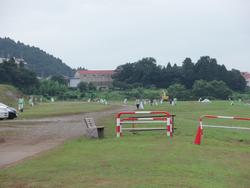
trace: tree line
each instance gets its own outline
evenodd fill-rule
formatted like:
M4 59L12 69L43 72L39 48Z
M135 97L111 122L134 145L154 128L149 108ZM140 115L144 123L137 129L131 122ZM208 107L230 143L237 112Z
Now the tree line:
M118 99L120 96L132 99L137 98L159 98L161 94L162 89L167 89L167 94L171 97L176 97L181 100L193 100L201 97L206 98L226 99L233 94L233 91L242 92L246 86L245 79L241 76L239 71L235 70L228 71L224 65L218 65L215 59L211 59L210 57L201 57L196 64L192 62L190 58L186 58L181 66L174 65L172 66L169 62L166 67L157 65L155 59L151 58L144 58L134 63L128 63L118 66L113 77L114 79L114 87L110 89L109 94L104 94ZM48 98L55 96L60 99L73 99L90 98L94 99L100 93L91 82L88 84L81 82L77 88L68 88L68 82L63 75L54 75L47 79L38 80L36 73L26 68L21 64L17 65L12 57L11 59L0 64L0 84L5 84L14 85L26 94L38 95L42 95Z
M26 93L30 93L38 86L39 82L37 78L36 73L30 70L26 69L22 63L18 65L17 63L16 65L14 58L11 58L7 61L3 61L5 62L0 63L0 83L3 84L7 84L12 85L18 88L23 92Z
M87 84L81 82L77 89L72 89L68 87L68 82L63 75L54 75L46 79L38 80L36 73L29 69L25 67L23 63L17 64L14 58L10 58L9 60L6 60L0 63L0 84L6 84L15 86L25 94L32 95L41 95L48 98L55 96L60 99L78 99L86 96L91 98L95 97L93 93L96 89L92 83Z
M156 88L167 88L174 84L179 84L183 85L187 89L192 89L194 85L195 81L200 80L210 82L215 80L224 82L231 90L236 91L243 91L246 87L246 82L239 71L234 69L228 71L224 65L219 65L216 59L208 56L203 56L195 63L189 58L187 58L183 61L182 66L172 65L169 63L165 66L157 65L155 59L151 57L142 59L136 62L132 63L128 63L121 65L117 67L113 76L114 82L114 86L121 89L127 89L135 87Z

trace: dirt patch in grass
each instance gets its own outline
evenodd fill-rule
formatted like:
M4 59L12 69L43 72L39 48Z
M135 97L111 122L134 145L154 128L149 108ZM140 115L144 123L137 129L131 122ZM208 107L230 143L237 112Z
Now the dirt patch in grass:
M23 120L1 121L0 124L0 168L8 167L26 158L37 154L50 149L62 143L66 140L83 136L85 133L85 128L83 120L84 117L92 117L96 120L97 124L101 123L99 119L101 118L123 110L129 110L134 109L134 107L128 106L123 106L121 107L117 107L99 112L95 112L72 115L65 116L44 118L40 119L28 120Z

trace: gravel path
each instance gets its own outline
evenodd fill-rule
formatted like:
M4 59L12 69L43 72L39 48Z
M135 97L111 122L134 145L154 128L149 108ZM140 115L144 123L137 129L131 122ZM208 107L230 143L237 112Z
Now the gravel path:
M4 121L0 121L0 168L5 168L15 164L23 160L38 154L42 152L50 149L61 144L66 140L83 136L85 133L85 129L83 123L83 117L93 117L95 121L106 116L113 115L119 111L123 111L134 110L134 107L130 106L121 106L121 107L100 112L95 112L87 113L76 115L72 115L60 117L55 117L39 119L31 120L20 120Z

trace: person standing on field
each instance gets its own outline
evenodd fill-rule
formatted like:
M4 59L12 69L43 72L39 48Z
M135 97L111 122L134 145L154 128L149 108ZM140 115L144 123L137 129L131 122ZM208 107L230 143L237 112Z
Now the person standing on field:
M24 108L24 98L23 97L19 97L18 100L18 110L21 112L23 112Z
M29 101L29 105L33 107L34 106L33 97L34 96L30 96Z
M142 99L139 104L139 109L144 109L144 101Z
M140 103L139 99L136 99L136 103L135 101L136 105L137 111L139 109Z

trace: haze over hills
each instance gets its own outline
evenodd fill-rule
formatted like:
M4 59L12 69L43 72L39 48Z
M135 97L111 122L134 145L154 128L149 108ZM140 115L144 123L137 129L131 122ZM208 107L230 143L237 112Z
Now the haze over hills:
M10 57L23 58L27 63L27 67L35 72L38 76L45 77L52 75L58 75L71 76L73 75L73 71L71 67L62 62L62 60L53 56L38 48L33 46L26 45L20 42L16 42L13 40L9 38L0 38L0 57Z

